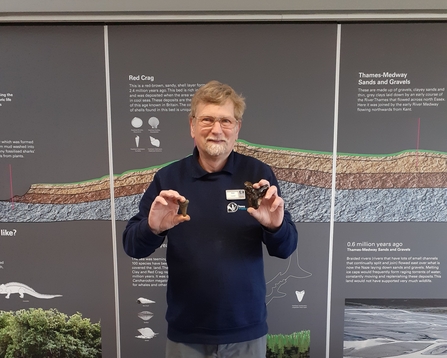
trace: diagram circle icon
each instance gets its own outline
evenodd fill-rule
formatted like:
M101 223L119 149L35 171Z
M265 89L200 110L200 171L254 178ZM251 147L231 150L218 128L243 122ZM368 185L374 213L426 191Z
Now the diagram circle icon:
M142 119L138 117L134 117L131 121L132 126L135 128L140 128L143 124L143 123Z

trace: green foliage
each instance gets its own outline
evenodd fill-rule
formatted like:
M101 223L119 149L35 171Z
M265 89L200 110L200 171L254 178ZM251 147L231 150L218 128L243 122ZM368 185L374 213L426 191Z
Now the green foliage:
M310 330L304 330L306 331L295 332L289 335L284 335L280 334L276 335L267 335L267 357L283 358L294 357L301 357L307 355L304 353L308 353L310 348Z
M14 312L8 312L0 311L0 358L98 358L102 357L101 348L101 332L99 323L94 324L88 319L83 318L79 312L69 317L55 309L45 310L32 308L28 310L21 310Z

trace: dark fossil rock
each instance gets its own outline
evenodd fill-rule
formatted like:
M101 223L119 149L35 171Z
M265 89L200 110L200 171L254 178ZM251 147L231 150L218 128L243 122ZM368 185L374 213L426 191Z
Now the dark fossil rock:
M269 185L264 185L257 189L254 188L252 183L248 181L247 180L244 184L244 185L246 196L247 203L248 207L254 207L252 208L258 209L259 205L259 200L264 197L269 187Z
M182 202L178 201L180 213L184 216L188 215L187 214L187 209L189 202L188 198L185 202Z

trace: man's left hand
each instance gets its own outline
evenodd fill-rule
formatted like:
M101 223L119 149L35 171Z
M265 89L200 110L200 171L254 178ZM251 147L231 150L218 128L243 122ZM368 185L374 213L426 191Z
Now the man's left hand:
M252 207L248 208L247 212L257 220L261 223L260 224L273 231L279 228L283 222L284 214L284 201L278 194L278 190L276 186L270 186L265 195L261 200L258 210ZM270 185L269 181L263 179L256 183L252 186L257 189L264 185Z

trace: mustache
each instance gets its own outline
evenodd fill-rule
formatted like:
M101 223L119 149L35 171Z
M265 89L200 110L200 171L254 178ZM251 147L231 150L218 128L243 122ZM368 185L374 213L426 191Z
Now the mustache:
M225 138L218 138L212 137L208 137L207 136L206 141L218 141L228 143L228 140Z

